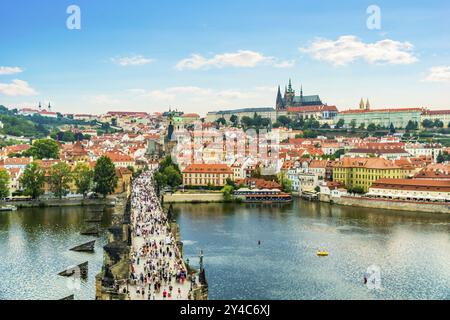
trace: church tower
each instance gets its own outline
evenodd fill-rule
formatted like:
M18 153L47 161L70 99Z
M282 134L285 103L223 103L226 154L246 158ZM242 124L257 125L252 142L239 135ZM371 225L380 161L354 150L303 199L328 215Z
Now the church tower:
M359 109L361 110L365 110L366 108L363 98L362 97L359 105Z
M278 86L278 90L276 102L276 108L277 112L279 110L283 110L284 108L284 103L281 92L280 86Z
M286 88L285 97L285 107L288 107L293 105L295 94L295 92L292 87L291 79L289 79L289 84L287 90Z
M369 99L367 99L367 101L366 105L365 110L370 110L371 106L370 105Z

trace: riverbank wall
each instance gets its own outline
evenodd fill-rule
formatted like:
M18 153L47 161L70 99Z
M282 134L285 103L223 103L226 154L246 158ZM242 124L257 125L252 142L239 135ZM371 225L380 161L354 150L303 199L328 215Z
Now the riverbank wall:
M224 202L223 193L175 193L173 194L167 193L163 195L163 203L169 203L167 204L176 203L219 203Z
M9 205L15 206L18 208L51 207L65 207L88 206L115 206L115 199L111 198L107 198L105 199L50 199L46 200L24 201L12 201L0 202L0 206Z
M409 201L393 200L387 200L367 198L343 196L344 197L333 197L329 198L329 201L323 201L339 205L360 207L380 209L393 210L407 211L416 212L422 212L444 214L450 214L450 207L448 204L436 203L421 203ZM325 200L324 196L320 200Z

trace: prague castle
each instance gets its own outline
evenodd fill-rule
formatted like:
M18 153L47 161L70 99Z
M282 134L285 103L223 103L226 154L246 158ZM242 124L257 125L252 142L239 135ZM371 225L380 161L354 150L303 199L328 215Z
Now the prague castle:
M292 107L315 106L319 106L323 105L323 104L319 96L317 95L304 96L302 87L300 91L300 96L295 96L295 91L292 87L291 79L289 80L289 85L285 89L284 97L282 96L280 86L278 88L276 103L276 111L285 111Z

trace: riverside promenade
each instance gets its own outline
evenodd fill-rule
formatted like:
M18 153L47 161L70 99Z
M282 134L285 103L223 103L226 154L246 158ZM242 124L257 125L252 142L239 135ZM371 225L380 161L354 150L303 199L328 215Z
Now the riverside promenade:
M188 271L174 235L170 229L170 221L162 207L155 189L152 171L148 171L134 181L131 196L131 246L130 257L131 261L130 280L127 288L129 300L183 300L198 299L199 295L195 295L194 291L200 292L201 286L196 275L188 275Z

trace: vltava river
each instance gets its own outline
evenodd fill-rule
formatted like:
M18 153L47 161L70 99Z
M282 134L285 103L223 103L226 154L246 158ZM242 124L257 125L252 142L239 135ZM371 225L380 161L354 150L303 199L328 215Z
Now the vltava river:
M101 269L103 261L103 247L106 243L106 232L99 238L83 236L78 233L85 227L84 219L92 216L90 209L78 207L79 208L42 208L22 209L15 212L0 212L0 300L11 299L33 299L46 300L60 299L74 293L76 299L95 299L95 276ZM88 279L77 283L56 275L70 266L77 265L89 260ZM79 253L68 250L73 247L96 239L95 253ZM107 211L103 215L102 225L104 229L111 224L111 211Z
M198 253L201 248L204 252L207 276L211 299L450 299L450 216L400 212L361 208L332 206L325 204L296 201L292 204L283 206L199 204L179 204L174 207L181 227L181 235L185 245L185 256L194 264L198 264ZM363 283L363 277L368 267L375 265L381 270L381 290L369 290ZM318 248L329 250L329 257L318 258L316 254Z
M324 204L296 201L291 205L281 206L213 204L182 204L174 206L184 242L185 256L194 265L198 265L198 251L203 249L211 299L450 299L450 218L444 215L420 214L335 206ZM0 212L0 299L58 299L74 293L76 299L93 299L95 295L94 277L100 270L103 258L102 246L106 243L106 234L97 239L96 252L92 254L70 252L69 248L96 238L78 235L84 224L84 219L90 215L87 208L36 208L9 212ZM77 289L56 274L69 266L78 264L89 260L89 278ZM371 291L362 284L364 271L373 264L381 269L381 290ZM315 255L318 248L329 250L330 256L321 259ZM111 224L111 212L104 214L102 224L104 229Z

